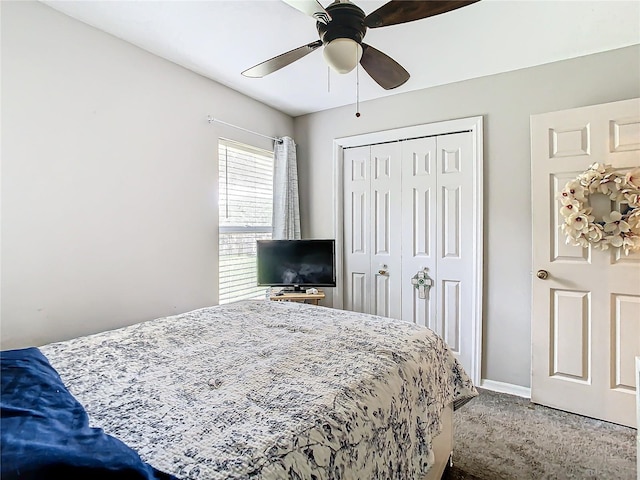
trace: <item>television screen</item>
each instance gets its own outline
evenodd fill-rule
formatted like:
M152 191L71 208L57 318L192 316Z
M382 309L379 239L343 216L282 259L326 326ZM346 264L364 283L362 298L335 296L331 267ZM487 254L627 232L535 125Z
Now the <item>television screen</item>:
M331 239L324 240L257 240L257 282L259 286L273 286L292 287L296 290L301 290L312 287L336 285L335 272L335 241Z

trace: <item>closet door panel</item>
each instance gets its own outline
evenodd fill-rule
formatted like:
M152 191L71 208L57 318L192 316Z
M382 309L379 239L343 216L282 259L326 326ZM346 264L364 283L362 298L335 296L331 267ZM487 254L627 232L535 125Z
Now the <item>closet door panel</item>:
M344 150L343 174L344 178L344 229L345 237L344 268L345 276L344 303L345 309L365 313L372 313L371 301L372 281L370 256L371 250L370 228L371 223L370 208L370 179L371 166L369 145Z
M371 145L371 223L372 227L370 233L372 245L371 264L370 270L373 278L373 314L400 319L402 315L401 306L402 271L401 266L401 258L402 220L399 214L402 206L401 201L401 144L395 143Z
M474 146L472 133L468 132L437 136L437 154L438 188L439 192L436 228L439 233L439 239L437 247L437 277L435 282L437 290L437 331L443 338L466 367L471 361L468 357L472 351L471 336L467 332L472 332L472 320L474 273L474 255L473 188Z
M435 277L437 244L436 214L437 196L436 145L435 136L402 142L402 206L401 210L402 226L402 318L436 330L436 304L433 288L422 299L411 283L412 277L425 268L431 278Z

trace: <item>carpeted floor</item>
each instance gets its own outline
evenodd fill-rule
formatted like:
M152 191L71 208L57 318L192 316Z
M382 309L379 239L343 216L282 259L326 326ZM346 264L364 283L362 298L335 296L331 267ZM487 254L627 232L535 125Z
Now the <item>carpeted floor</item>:
M594 479L636 480L636 429L629 428L532 404L528 399L479 389L480 395L454 413L454 466L445 473L443 480L487 480L510 479L524 480L561 479Z

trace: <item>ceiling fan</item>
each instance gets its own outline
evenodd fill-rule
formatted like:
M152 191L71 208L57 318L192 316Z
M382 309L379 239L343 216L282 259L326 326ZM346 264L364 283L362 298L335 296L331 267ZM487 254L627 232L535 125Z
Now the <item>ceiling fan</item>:
M298 60L324 45L324 56L329 66L339 73L347 73L354 69L359 62L366 72L383 88L389 90L404 84L410 77L409 73L398 63L390 57L362 41L368 28L375 28L409 22L444 13L474 3L480 0L391 0L367 16L361 8L347 0L336 0L325 9L317 0L282 0L293 7L314 18L320 39L267 60L246 70L242 74L247 77L260 78L276 71Z

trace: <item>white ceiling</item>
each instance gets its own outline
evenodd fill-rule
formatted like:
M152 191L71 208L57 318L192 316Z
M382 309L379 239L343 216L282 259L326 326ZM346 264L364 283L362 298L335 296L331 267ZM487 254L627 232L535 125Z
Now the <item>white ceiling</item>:
M356 103L356 70L346 75L329 74L320 49L298 61L262 79L246 78L241 75L242 71L267 59L318 39L314 20L279 0L142 1L42 0L55 9L294 116ZM409 23L368 30L365 42L391 56L410 72L411 78L401 87L388 91L381 89L361 68L359 78L359 100L364 101L385 96L576 57L640 43L640 1L483 0L478 3L437 16ZM387 1L382 0L355 0L367 15ZM326 7L329 0L319 0Z

